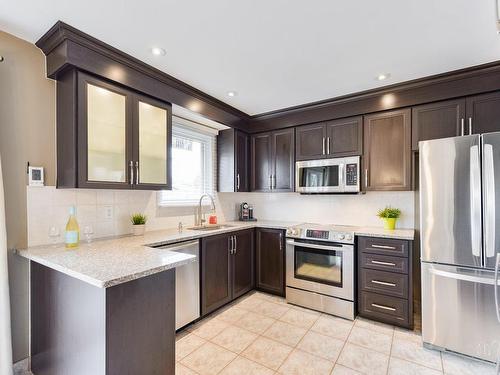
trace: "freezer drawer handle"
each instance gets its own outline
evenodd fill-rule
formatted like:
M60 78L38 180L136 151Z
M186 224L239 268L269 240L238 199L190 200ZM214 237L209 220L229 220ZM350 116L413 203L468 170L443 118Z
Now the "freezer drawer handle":
M377 284L385 286L395 287L397 285L394 283L386 282L375 280L371 280L371 283Z
M389 266L393 267L397 265L396 264L391 262L385 262L381 261L371 260L372 265L373 264L380 265Z
M463 281L467 281L481 284L490 285L495 285L495 281L494 277L492 278L488 278L462 274L435 269L431 268L429 272L436 275Z
M371 303L371 306L377 308L390 311L396 311L396 308L386 306L377 304L375 303Z
M396 250L396 247L393 246L381 245L372 244L371 247L375 248L386 249L392 250Z

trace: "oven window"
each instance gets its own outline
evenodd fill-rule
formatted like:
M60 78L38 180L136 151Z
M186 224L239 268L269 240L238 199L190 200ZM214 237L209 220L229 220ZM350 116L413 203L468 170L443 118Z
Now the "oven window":
M335 187L339 185L339 165L333 165L330 166L304 167L300 168L299 174L299 181L300 187Z
M343 261L342 256L342 252L315 249L297 246L296 244L295 249L295 278L300 279L317 282L330 285L342 287L342 265Z

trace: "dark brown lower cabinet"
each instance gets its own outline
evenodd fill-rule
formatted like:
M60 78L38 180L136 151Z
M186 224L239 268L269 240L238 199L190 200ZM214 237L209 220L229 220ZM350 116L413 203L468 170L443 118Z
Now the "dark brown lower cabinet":
M254 288L254 230L247 230L212 236L202 238L201 253L201 315L204 316L215 310Z
M404 327L412 330L413 326L412 257L412 241L382 238L358 237L358 303L359 315L370 319Z
M235 239L234 248L234 253L232 258L233 266L232 268L233 272L233 288L232 299L236 298L246 293L254 288L255 284L255 277L254 266L255 262L254 239L254 230L244 230L246 231L237 232L233 235Z
M175 374L175 268L107 288L100 288L31 261L31 365L33 373L39 375L68 375Z
M256 229L256 288L259 290L283 296L285 295L285 246L284 241L285 237L284 230L263 228Z

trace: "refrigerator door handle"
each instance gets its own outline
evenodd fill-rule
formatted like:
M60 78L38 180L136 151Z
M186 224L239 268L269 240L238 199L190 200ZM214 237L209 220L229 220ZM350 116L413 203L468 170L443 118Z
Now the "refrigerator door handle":
M500 265L500 253L498 253L496 258L495 269L494 287L495 303L497 318L500 323L500 297L498 294L498 290L500 289L498 286L500 269L499 271Z
M480 171L479 148L478 144L470 147L470 192L471 196L470 203L470 215L471 237L472 256L481 257L481 202Z
M487 259L495 256L495 217L496 213L495 190L494 168L493 147L491 144L484 144L483 147L484 194L484 216L485 220L484 224L485 242L485 251Z

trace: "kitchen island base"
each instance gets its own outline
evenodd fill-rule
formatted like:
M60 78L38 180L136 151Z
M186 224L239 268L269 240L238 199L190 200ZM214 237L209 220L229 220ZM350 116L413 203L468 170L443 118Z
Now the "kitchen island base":
M37 375L76 375L171 374L175 374L175 268L107 288L99 288L77 279L32 261L31 266L31 336L32 372Z

